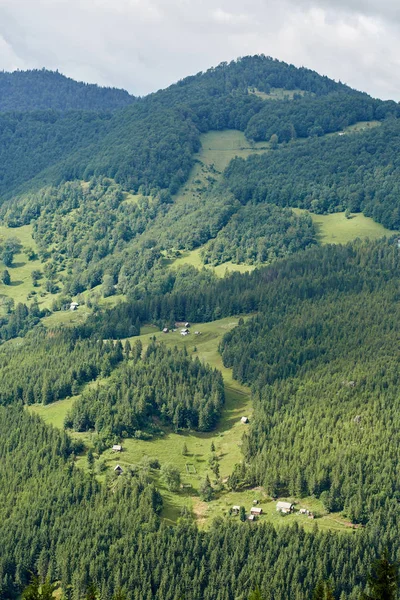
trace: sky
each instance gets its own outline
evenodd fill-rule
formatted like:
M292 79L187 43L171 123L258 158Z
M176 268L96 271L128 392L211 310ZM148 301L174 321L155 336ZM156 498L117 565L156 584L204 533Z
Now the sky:
M0 69L7 70L41 68L55 69L77 80L126 89L135 95L143 95L167 86L179 79L241 56L263 53L298 66L305 66L380 98L400 100L400 0L84 0L0 0Z

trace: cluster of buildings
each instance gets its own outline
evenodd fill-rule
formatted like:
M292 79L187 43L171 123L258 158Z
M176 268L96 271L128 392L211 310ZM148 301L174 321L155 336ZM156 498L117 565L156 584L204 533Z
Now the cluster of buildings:
M250 521L255 521L259 516L263 514L263 508L257 505L259 504L258 500L254 500L253 505L245 518ZM276 511L282 514L290 514L294 512L294 503L285 501L278 501L276 505ZM310 511L303 508L298 511L298 514L307 516L312 519L315 519L314 514ZM241 506L236 505L231 508L231 514L236 516L240 514Z
M176 322L175 324L175 328L170 331L174 332L177 332L180 327L180 333L182 336L186 336L190 334L190 323L188 322ZM162 331L165 335L166 334L170 332L169 328L168 327L164 327ZM198 335L202 332L198 331L193 332L196 335Z

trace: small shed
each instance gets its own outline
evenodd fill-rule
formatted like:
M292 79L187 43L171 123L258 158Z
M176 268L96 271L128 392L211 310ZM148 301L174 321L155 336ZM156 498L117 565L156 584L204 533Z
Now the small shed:
M190 323L189 322L185 322L184 326L187 328L190 327Z
M122 450L122 446L117 444L116 444L112 446L112 450L115 452L121 452Z
M293 512L294 507L293 503L281 501L280 501L278 502L277 503L276 510L279 512L286 514Z
M262 508L260 507L255 507L253 506L250 511L251 516L252 515L256 515L258 516L262 514Z
M162 329L163 333L168 333L169 331L170 330L166 327Z
M187 331L183 330L179 333L183 336L186 336L190 333Z
M123 471L123 470L120 465L118 465L114 468L114 472L118 475L120 475Z
M79 303L75 302L71 302L70 306L70 310L73 311L77 309L79 305Z
M307 509L303 508L302 507L299 511L299 514L307 514L310 512Z
M253 500L253 505L256 505L260 502L256 499Z
M250 423L249 422L249 421L248 417L244 416L241 419L241 423L246 424Z
M255 514L251 514L247 517L249 521L254 521L256 520L256 516Z
M240 510L240 506L235 505L235 506L232 507L232 513L235 515L239 514Z

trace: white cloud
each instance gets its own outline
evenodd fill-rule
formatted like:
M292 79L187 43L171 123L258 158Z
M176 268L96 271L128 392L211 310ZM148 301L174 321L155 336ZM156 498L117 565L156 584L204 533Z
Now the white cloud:
M400 53L400 3L396 0L299 0L206 0L200 2L191 0L0 0L0 69L44 67L56 69L78 79L125 88L136 94L143 94L165 86L185 76L246 54L264 53L300 66L304 65L380 97L392 97L400 101L399 57Z

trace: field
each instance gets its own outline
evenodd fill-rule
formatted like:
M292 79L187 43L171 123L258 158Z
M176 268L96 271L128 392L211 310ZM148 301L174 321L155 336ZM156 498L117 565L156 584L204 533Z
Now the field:
M268 94L253 88L249 88L249 93L253 94L259 97L264 100L285 100L287 99L292 100L295 94L303 96L307 93L302 90L288 90L281 88L271 88L270 93Z
M213 270L218 277L224 277L226 273L235 271L243 273L252 271L256 268L254 265L240 264L235 264L230 261L217 266L207 265L203 264L200 254L202 247L201 247L191 251L185 251L181 253L181 256L169 264L170 268L176 268L185 265L190 265L196 268L200 269L204 267Z
M34 270L42 270L42 264L39 259L29 260L25 249L31 248L35 253L37 250L36 244L32 236L32 225L27 225L17 228L11 228L4 226L0 226L0 241L10 238L17 238L22 245L22 251L14 256L14 260L12 266L7 268L11 277L11 284L7 286L0 282L0 298L12 298L16 304L20 302L27 302L28 294L34 292L41 307L48 307L51 303L53 297L45 291L42 286L43 279L40 280L37 288L33 287L31 275ZM7 267L0 261L0 269L1 273Z
M362 213L352 214L350 219L346 219L344 211L327 215L319 215L310 213L317 232L317 238L320 244L344 244L358 238L368 238L372 240L387 236L393 236L396 232L387 229L382 225L373 221L370 217L365 217ZM300 209L292 209L298 214L305 212Z
M215 516L227 516L232 505L242 505L249 509L255 497L261 501L265 513L259 521L269 521L279 525L298 521L310 529L316 522L320 528L343 530L349 529L339 515L326 515L320 502L312 498L301 500L299 506L317 512L320 517L316 521L297 515L282 517L276 513L275 505L261 488L239 492L223 490L209 503L201 502L198 493L200 485L207 473L213 483L215 478L208 465L212 442L219 460L221 479L226 479L232 471L234 465L242 460L241 449L241 439L248 426L241 423L241 416L252 417L250 389L233 380L231 370L224 367L218 351L219 342L224 334L237 325L238 319L230 317L215 322L191 325L191 335L183 338L178 331L163 334L155 327L148 325L139 338L131 338L131 343L140 338L145 348L153 336L172 347L186 347L190 354L198 357L222 372L225 385L226 403L218 427L211 433L185 432L177 433L165 427L163 435L148 441L129 439L123 440L123 452L118 455L107 449L100 457L111 472L117 464L126 469L134 465L145 469L147 458L157 458L161 465L169 462L180 470L182 484L191 486L176 493L170 492L159 478L159 471L151 468L150 475L162 491L164 502L163 516L167 522L175 523L184 507L194 514L198 523L203 527L208 527ZM41 416L46 422L62 428L65 415L76 399L70 398L47 406L31 406L30 410ZM90 446L91 433L74 435ZM78 458L78 465L86 469L86 460L84 454ZM184 443L187 447L187 454L183 455ZM98 478L104 480L105 474ZM200 332L197 336L194 331Z

